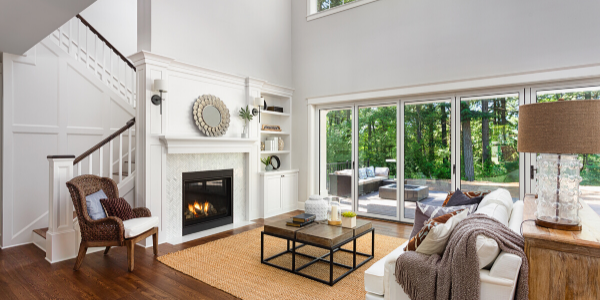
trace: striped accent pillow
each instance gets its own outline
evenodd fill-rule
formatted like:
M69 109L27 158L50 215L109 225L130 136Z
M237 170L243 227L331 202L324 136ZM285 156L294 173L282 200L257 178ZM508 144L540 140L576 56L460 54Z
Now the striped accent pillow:
M445 223L452 217L463 211L463 210L454 211L450 213L442 215L432 219L428 220L420 231L413 237L412 237L407 245L404 249L404 251L415 251L421 243L427 236L435 227Z
M468 205L450 206L446 207L429 205L418 202L417 207L415 211L415 219L413 229L410 236L411 239L417 234L429 219L435 218L439 216L447 214L454 211L460 211L458 210L468 209L468 214L473 213L477 207L477 204Z

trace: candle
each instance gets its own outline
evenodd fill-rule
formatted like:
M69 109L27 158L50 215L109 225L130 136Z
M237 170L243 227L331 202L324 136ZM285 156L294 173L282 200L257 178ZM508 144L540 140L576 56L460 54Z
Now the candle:
M332 206L331 209L331 221L338 221L337 218L338 207L336 206Z

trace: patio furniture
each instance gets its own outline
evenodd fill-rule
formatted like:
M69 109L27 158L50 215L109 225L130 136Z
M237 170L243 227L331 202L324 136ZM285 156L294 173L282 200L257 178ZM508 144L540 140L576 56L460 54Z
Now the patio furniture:
M422 186L404 184L404 200L407 201L416 202L425 199L429 197L429 188L426 186ZM386 185L379 188L379 197L383 199L397 200L396 192L397 188L397 183Z
M329 174L330 182L330 189L329 194L344 197L351 197L351 191L352 169L345 169L347 170L342 170ZM376 176L358 180L359 195L368 194L375 191L378 191L384 180L387 180L389 176L389 168L383 168L377 167L376 169L381 172L376 172Z
M130 272L134 270L134 247L137 242L150 236L153 236L153 247L154 255L157 256L158 244L158 226L159 221L158 217L152 217L149 208L133 208L135 218L124 221L116 217L108 217L96 220L92 220L89 216L87 211L86 196L102 190L108 198L119 198L119 193L117 185L112 179L93 175L84 175L73 178L66 183L70 193L77 216L81 234L81 241L78 255L75 263L74 270L78 270L80 267L86 254L88 247L106 247L104 254L107 255L112 246L127 246L128 268Z

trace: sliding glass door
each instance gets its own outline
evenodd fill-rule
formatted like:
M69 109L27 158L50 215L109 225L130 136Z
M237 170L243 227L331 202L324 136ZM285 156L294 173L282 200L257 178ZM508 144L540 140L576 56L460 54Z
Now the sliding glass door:
M414 219L417 203L441 206L447 195L452 189L452 161L451 157L452 125L452 107L451 98L446 100L405 102L403 106L403 173L404 179L401 183L403 193L402 198L401 220L410 221Z
M522 93L513 93L466 97L460 97L460 144L460 174L460 188L464 191L491 191L501 188L507 189L515 202L523 196L521 186L523 168L521 161L522 155L517 151L518 123L519 106L523 101Z
M355 175L353 165L353 119L354 107L347 108L324 108L319 110L319 142L320 146L319 155L319 177L320 195L325 196L332 196L339 197L343 210L354 210L353 192Z
M397 103L389 104L365 106L356 106L357 118L356 136L358 171L355 179L356 193L358 198L356 210L358 213L375 217L397 219L398 214L397 179L397 121L398 117L397 108Z

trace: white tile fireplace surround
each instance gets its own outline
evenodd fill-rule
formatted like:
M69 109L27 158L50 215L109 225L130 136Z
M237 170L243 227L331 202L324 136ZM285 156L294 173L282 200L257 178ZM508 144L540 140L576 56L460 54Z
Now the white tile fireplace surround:
M246 221L246 206L247 182L244 177L246 173L248 153L208 153L206 154L168 154L166 160L166 207L164 207L165 213L164 232L168 241L175 244L233 228L251 223ZM227 225L183 236L182 235L182 172L191 172L217 170L222 170L224 169L233 169L233 214L234 224Z

